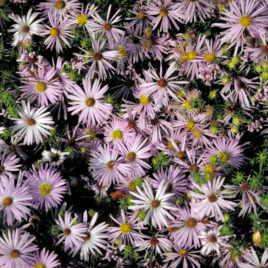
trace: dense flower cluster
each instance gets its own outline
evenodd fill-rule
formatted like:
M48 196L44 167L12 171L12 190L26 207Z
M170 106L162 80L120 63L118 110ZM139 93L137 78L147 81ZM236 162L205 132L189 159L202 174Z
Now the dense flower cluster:
M267 182L268 154L268 118L268 0L254 0L211 1L205 0L159 0L119 1L109 4L105 1L51 0L35 3L25 0L0 1L0 58L4 60L0 65L1 78L0 85L0 266L4 268L107 267L221 267L225 268L268 267L268 230L267 217L268 205Z

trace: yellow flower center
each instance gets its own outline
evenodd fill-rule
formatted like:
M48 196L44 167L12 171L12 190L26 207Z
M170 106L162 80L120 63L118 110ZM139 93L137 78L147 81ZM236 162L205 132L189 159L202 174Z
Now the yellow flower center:
M120 59L125 58L128 56L127 51L125 46L120 46L116 49L119 51L119 58L122 58Z
M87 135L86 139L89 140L94 140L96 137L96 133L95 129L86 129L85 134L86 135Z
M215 58L215 53L208 53L206 54L205 55L205 60L208 62L212 62Z
M218 153L218 157L221 162L226 162L230 160L230 156L228 152L224 151L222 151Z
M62 10L66 5L64 1L60 0L56 1L55 1L54 5L56 9L57 8L58 10Z
M195 228L197 224L197 223L196 219L190 217L190 218L187 219L185 224L186 224L187 227L191 229Z
M13 201L11 197L5 197L2 202L4 203L2 204L6 207L10 206L11 204L12 206Z
M12 249L14 250L11 250L10 255L11 259L16 259L20 257L20 251L16 249Z
M186 126L188 130L193 130L194 126L194 122L191 120L187 122Z
M136 159L136 153L134 152L129 152L127 155L127 160L130 162L134 162Z
M95 105L95 99L93 98L87 98L85 102L86 106L91 107Z
M215 169L214 166L213 166L210 164L206 164L205 167L205 172L208 173L213 174Z
M115 161L111 160L107 162L107 168L111 170L113 170L114 166L114 162Z
M77 18L77 23L82 26L83 25L87 22L87 15L83 14L80 14Z
M128 187L131 191L135 191L136 190L136 186L134 182L134 180L132 180L128 183Z
M46 268L43 264L39 263L35 265L34 264L34 268Z
M241 26L246 27L248 27L251 23L251 18L247 16L243 16L240 18L240 22Z
M112 133L112 138L113 140L122 139L123 135L123 132L121 130L117 129L118 130L113 130Z
M136 15L137 19L142 20L143 19L145 15L143 11L140 10Z
M140 100L140 104L145 105L147 105L149 101L149 97L148 97L144 95L140 95L139 100Z
M50 33L53 38L56 38L59 34L59 29L55 27L53 27L52 29L51 27Z
M185 108L186 109L193 109L193 105L192 107L190 100L185 100L184 102L183 100L183 104Z
M44 196L45 196L49 195L52 189L52 186L50 184L44 183L42 185L41 183L40 189L39 187L40 193Z
M194 50L190 50L192 51L188 52L188 60L195 60L195 59L197 55L197 54Z
M171 150L175 150L175 148L172 142L172 141L176 144L178 144L178 141L173 139L173 140L168 142L168 148Z
M36 90L41 93L45 91L47 87L46 83L42 82L38 82L36 85Z
M180 250L180 255L181 257L185 257L187 254L187 252L184 248Z
M161 17L163 17L167 15L168 14L168 10L165 8L161 8L163 9L160 9L159 13Z
M122 223L120 226L120 230L123 234L127 234L131 232L131 225L128 223Z

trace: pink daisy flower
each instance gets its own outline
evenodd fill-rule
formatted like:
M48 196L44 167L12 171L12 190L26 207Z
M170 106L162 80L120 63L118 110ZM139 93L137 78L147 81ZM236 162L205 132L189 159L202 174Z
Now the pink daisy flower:
M43 11L44 14L47 15L50 13L54 15L56 17L63 17L68 13L71 11L73 12L77 12L79 9L81 5L78 0L48 0L45 2L41 2L37 7L38 10Z
M218 220L224 221L223 211L231 210L235 210L237 203L224 199L229 198L235 197L229 193L231 192L227 190L220 190L224 182L224 178L217 177L212 182L208 181L207 183L200 186L194 182L193 184L196 189L200 191L200 194L192 191L190 193L193 199L191 205L194 211L200 218L204 218L205 216L214 217Z
M182 173L181 169L172 165L167 169L160 168L162 169L153 174L154 179L151 179L150 181L156 190L157 189L158 189L162 181L166 181L164 182L168 185L167 187L167 191L173 193L177 196L178 195L184 195L185 192L187 188L186 186L187 186L184 175L182 175Z
M17 182L12 178L4 177L1 178L0 187L0 211L4 210L3 211L3 221L6 222L9 226L14 224L15 220L20 222L28 217L31 213L30 209L32 206L32 197L29 191L28 187L23 179L23 173L20 173Z
M208 255L215 250L219 257L221 254L220 249L223 247L230 247L230 245L226 244L227 240L231 236L221 236L220 231L221 227L217 227L206 232L204 231L203 230L199 236L202 245L201 254L204 255Z
M122 158L118 158L118 152L114 151L109 145L99 146L98 151L94 153L92 157L89 165L89 169L92 173L93 178L99 182L102 185L109 187L112 183L117 184L124 181L125 177L130 173L131 167L128 163L123 163Z
M83 79L83 85L84 91L77 85L74 90L70 90L70 95L69 93L68 99L72 101L71 106L67 110L72 112L72 115L79 114L79 122L88 123L94 125L102 123L110 116L112 112L112 108L111 104L105 103L104 100L104 94L109 89L107 85L101 88L100 80L96 79L92 85L90 79Z
M111 214L110 217L118 226L114 227L110 227L108 228L109 234L109 239L112 241L117 238L121 239L120 240L120 243L125 244L131 243L132 244L137 243L137 242L142 240L142 238L146 236L140 233L140 230L145 228L142 228L142 225L137 217L135 213L130 216L126 216L124 211L121 208L121 217L115 219Z
M207 164L209 162L213 164L214 164L218 162L223 166L224 166L228 164L238 169L240 168L247 158L244 156L243 152L247 144L239 145L239 143L241 136L237 135L234 139L230 134L227 138L226 136L219 137L211 142L209 147L205 152L204 156L204 160Z
M34 268L55 268L60 266L60 262L57 259L58 255L53 252L49 252L44 248L40 251L42 252L37 253L35 257L34 256L34 261L32 264Z
M60 174L54 167L46 165L41 164L37 170L33 167L29 173L28 171L28 181L30 189L33 199L36 208L41 208L45 207L46 212L53 207L57 207L61 203L63 196L67 191L66 180L63 179Z
M64 215L64 219L63 220L60 214L58 216L58 220L55 220L59 230L61 231L60 235L58 236L58 240L57 245L61 243L62 242L64 242L64 250L67 251L68 249L72 249L75 248L80 249L82 245L83 241L83 237L84 237L87 230L86 224L84 223L76 223L78 217L76 215L72 217L71 213L66 211Z
M126 145L126 146L130 146L134 141L136 136L135 131L131 128L129 128L127 120L123 120L116 117L113 117L113 118L110 124L105 126L104 129L105 142L107 143L111 143L113 147L120 148L122 145L122 143Z
M55 104L59 100L63 93L62 86L57 76L57 71L53 67L45 68L45 66L38 66L38 71L33 73L33 76L29 76L21 81L25 84L19 88L22 90L22 99L30 99L31 102L38 101L38 105L47 106L50 104L48 103Z
M220 28L227 29L221 33L221 39L222 43L230 41L232 46L236 44L235 53L236 56L238 48L244 44L243 35L246 30L249 35L259 37L261 31L265 31L265 29L268 25L267 6L263 5L260 8L258 0L239 0L230 2L230 9L224 9L220 18L225 22L219 23L215 23L212 25Z
M88 213L86 210L83 215L83 222L87 227L88 228L85 234L84 233L83 242L81 248L74 248L72 249L73 255L73 257L80 249L80 258L82 260L89 261L89 257L91 253L94 257L97 253L98 254L102 255L103 254L100 249L107 250L107 242L106 240L109 236L107 232L108 226L109 225L103 222L99 224L95 225L98 217L98 213L95 213L90 222L88 222Z
M36 239L30 233L26 232L22 229L16 229L14 230L7 230L7 234L4 232L2 232L2 236L0 239L0 266L4 268L27 268L31 266L31 264L35 257L34 254L38 249L38 247L32 243Z
M179 26L178 26L177 22L182 22L182 19L184 15L183 10L179 8L176 4L172 4L170 0L157 0L159 1L149 2L147 6L147 15L148 13L150 19L152 20L153 28L154 30L160 23L160 31L164 32L168 32L172 25L174 25L177 30L179 30Z
M177 69L176 67L176 63L172 62L166 72L164 76L163 73L163 68L161 63L160 68L160 74L158 75L155 70L154 68L150 68L149 71L145 71L144 74L147 82L142 83L138 86L143 90L144 95L145 94L153 95L152 96L156 103L160 107L168 105L169 100L169 96L173 98L175 100L177 100L177 97L175 93L181 89L180 85L189 83L186 81L175 81L177 80L177 76L172 76Z
M167 185L164 180L160 184L155 194L154 193L152 187L146 179L143 184L143 191L137 186L137 192L129 192L132 196L137 199L133 199L130 201L134 204L131 206L129 206L129 209L134 210L142 210L146 211L146 216L144 220L144 224L148 224L149 220L151 221L153 227L157 228L168 227L168 220L174 220L173 216L170 214L169 210L177 210L170 201L170 198L175 194L171 193L166 193Z
M192 251L192 250L187 248L183 248L179 249L175 248L176 250L176 252L171 252L165 253L166 258L163 262L167 262L171 261L170 266L167 266L171 268L175 268L179 267L179 265L181 262L183 266L181 267L186 268L190 267L195 268L199 268L201 267L199 262L197 261L202 258L201 257L198 253L200 252L198 251Z
M171 237L179 247L190 248L194 247L196 248L200 247L200 241L198 237L201 231L205 231L206 227L203 223L201 223L202 218L198 216L198 214L193 211L193 210L186 206L185 208L180 209L178 213L176 215L177 219L169 225L172 227L176 227L177 231L171 233Z
M16 157L16 155L12 153L8 153L6 150L1 152L1 149L0 151L0 179L8 175L11 177L15 177L12 173L12 172L16 172L20 170L21 164L17 164L20 162L20 159Z
M125 159L125 161L129 163L131 166L133 177L136 176L143 176L145 175L145 171L146 169L150 169L150 165L144 161L151 157L153 153L152 145L147 143L147 139L143 139L141 135L137 135L133 143L128 145L129 146L123 146L125 145L120 146L120 150Z
M70 38L74 36L71 33L72 22L70 21L68 16L67 16L60 18L55 16L50 13L48 13L49 22L49 26L45 25L46 29L41 33L44 35L49 35L44 42L44 43L48 49L49 47L51 51L52 50L56 47L56 52L58 53L62 51L63 49L60 41L63 41L66 46L71 47L67 39L68 37Z
M191 22L195 22L199 19L204 22L204 20L210 17L211 17L213 10L213 5L212 5L206 0L182 0L181 2L177 3L176 7L182 10L183 10L183 17L186 22L187 23Z
M118 41L120 37L120 36L124 35L124 31L121 30L117 28L115 24L119 22L121 20L121 16L117 16L120 11L118 9L110 19L110 16L112 5L109 5L108 9L107 14L106 20L104 20L100 17L98 13L93 14L93 17L95 21L92 22L91 27L92 31L95 33L100 33L102 38L104 34L105 34L108 40L108 42Z
M117 70L112 66L112 62L116 60L119 54L119 52L114 50L104 51L105 48L106 50L106 40L101 41L99 38L97 41L93 35L92 40L92 48L93 52L89 51L87 51L81 48L81 50L86 54L84 55L76 55L84 58L84 64L91 63L91 65L88 71L87 75L90 79L91 78L95 77L97 71L98 75L98 76L101 80L105 80L107 78L108 74L112 73Z
M157 234L158 235L152 236L147 236L144 240L135 242L135 246L139 248L136 250L140 251L147 250L147 252L150 251L157 253L161 255L163 254L161 253L171 250L172 246L172 242L168 239L167 240L166 236Z

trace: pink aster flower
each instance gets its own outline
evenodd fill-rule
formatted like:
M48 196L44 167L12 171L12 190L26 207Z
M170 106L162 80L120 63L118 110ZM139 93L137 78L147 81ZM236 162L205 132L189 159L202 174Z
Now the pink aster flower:
M20 159L15 156L17 155L10 153L9 154L6 150L1 152L1 149L0 152L0 179L2 179L2 177L7 176L13 177L15 176L11 173L19 171L21 164L17 164L20 162Z
M88 79L83 79L83 85L84 91L78 86L75 87L75 89L70 90L70 93L68 97L71 101L71 106L67 110L72 112L72 115L79 113L79 122L88 123L94 125L99 124L105 121L110 115L112 111L112 106L109 104L104 102L104 94L108 89L107 85L101 88L100 80L96 79L92 85L91 81L88 77Z
M2 236L0 239L0 266L4 268L27 268L31 266L31 264L35 257L34 254L38 249L38 247L32 243L36 239L30 233L26 232L22 229L16 229L14 230L7 230L7 234L4 232L2 232Z
M108 226L105 222L95 225L98 217L98 213L95 213L90 222L88 222L88 213L86 210L83 215L83 223L87 226L87 230L85 234L84 233L83 242L81 248L75 248L75 246L72 250L73 254L73 256L80 250L80 255L80 259L83 260L89 261L89 257L91 253L94 257L97 253L101 255L103 254L101 250L99 249L107 250L107 243L106 238L107 240L108 236L107 230Z
M164 76L163 73L163 68L161 63L160 67L160 71L159 76L156 72L154 68L150 68L149 71L145 71L144 74L146 79L145 82L140 84L139 87L143 90L144 94L148 94L151 95L152 93L152 98L155 100L156 104L160 107L168 105L169 97L171 97L175 100L177 100L177 97L175 93L180 90L182 84L186 84L189 82L185 81L175 81L177 80L177 76L172 76L177 70L175 62L172 62L166 72Z
M214 163L218 162L222 165L224 166L228 164L229 164L237 169L239 169L245 161L247 159L244 155L243 152L247 144L239 145L239 140L240 142L241 135L238 135L234 138L232 138L230 134L229 136L223 136L213 140L210 144L210 145L205 152L204 156L204 160L207 164L209 162Z
M118 9L110 19L110 16L112 5L109 5L108 9L107 14L106 20L104 20L100 17L98 13L94 13L93 16L94 20L91 25L91 28L94 33L100 33L101 37L105 34L109 42L118 41L120 37L120 36L124 35L124 31L121 30L117 28L115 24L119 22L121 20L121 16L117 16L120 11Z
M85 223L76 223L78 217L76 215L72 217L71 213L66 211L64 215L64 219L63 220L60 214L58 216L58 220L55 220L58 227L61 233L59 234L58 239L57 245L61 243L62 242L64 242L64 250L67 251L68 249L72 249L75 248L80 249L82 245L83 239L87 230L86 225Z
M101 39L96 40L94 36L92 38L92 48L93 52L87 51L83 49L80 49L86 54L82 55L78 55L76 56L80 56L85 60L84 64L90 63L91 64L88 70L87 77L91 78L95 77L96 73L94 72L98 72L98 76L101 80L105 80L107 78L108 74L112 73L117 70L112 66L112 62L115 61L119 54L119 52L114 50L103 51L106 49L106 40L101 41Z
M125 213L121 208L121 215L120 217L116 219L111 215L110 214L110 218L119 226L113 227L109 227L108 230L110 234L109 235L110 240L112 241L117 238L121 239L120 240L120 243L125 244L131 243L132 244L133 244L143 240L141 239L146 236L140 233L140 230L145 228L142 228L142 224L139 222L139 218L137 218L136 214L133 214L129 216L125 215Z
M24 137L24 144L30 145L34 143L38 144L43 141L43 137L46 137L52 134L49 131L54 123L51 116L49 116L49 113L45 107L37 108L39 109L33 108L31 109L29 101L26 105L24 101L22 104L22 108L19 112L19 118L15 118L13 119L16 123L12 128L13 131L16 132L15 136L20 140Z
M113 118L110 124L105 126L104 129L104 134L105 138L104 138L107 143L111 143L113 147L120 148L122 145L122 143L126 145L126 146L130 146L134 141L136 136L135 131L131 128L129 128L127 120L123 120L116 117L113 117Z
M201 224L202 217L201 217L192 209L188 209L190 208L186 206L185 208L180 209L178 213L176 213L176 220L169 225L172 227L176 227L177 231L171 233L171 237L179 247L190 248L194 247L196 248L200 247L200 241L198 237L199 234L200 236L200 232L205 230L206 226L202 223Z
M55 46L57 54L63 50L61 43L62 40L68 47L71 47L67 39L69 36L69 38L74 36L71 33L72 22L68 19L70 18L66 16L65 17L59 18L55 16L50 13L48 13L49 23L49 25L45 25L46 29L47 30L44 30L42 34L45 35L49 35L44 42L44 43L48 49L53 50Z
M81 5L78 0L48 0L45 2L41 2L37 7L38 10L43 11L44 14L47 15L50 13L54 15L56 17L63 17L67 15L70 11L75 12L77 12L79 9Z
M120 146L120 150L125 159L125 161L129 163L131 166L132 172L130 173L134 174L130 177L139 176L143 176L145 175L145 171L146 169L150 169L150 166L145 160L150 158L152 156L153 152L151 144L148 144L147 139L143 139L141 135L137 135L135 138L134 142L129 144L128 146L124 146L124 145Z
M3 211L3 221L9 225L13 225L15 221L21 222L22 220L27 219L27 216L31 213L30 209L32 206L32 197L29 191L28 187L23 179L23 173L20 173L17 182L16 180L16 184L14 178L3 177L1 178L0 187L0 201L1 199L0 207L0 211L4 210Z
M174 220L173 216L170 214L169 210L176 210L176 209L169 200L175 194L171 193L166 193L167 185L164 180L160 184L155 194L154 193L152 187L149 183L147 179L143 182L143 191L137 186L137 192L130 192L136 199L131 199L132 206L129 206L129 209L134 210L138 210L142 209L142 210L146 211L146 216L144 220L144 224L148 224L149 220L151 221L153 227L160 228L165 227L163 226L168 226L168 220Z
M48 103L55 104L59 100L63 93L62 86L56 74L57 72L53 67L45 68L45 66L38 66L38 71L33 73L33 75L25 77L26 78L21 81L25 84L20 87L22 91L22 99L29 98L31 102L38 101L38 105L47 106L50 104Z
M224 22L220 23L215 23L211 26L219 27L227 30L221 32L222 39L221 37L222 42L226 42L230 41L232 46L236 44L235 53L236 54L239 47L244 45L243 35L246 30L249 35L255 37L259 37L261 31L265 31L265 29L268 25L267 6L265 5L259 6L259 0L239 0L230 2L230 9L224 9L220 18Z
M167 262L171 261L170 266L167 266L171 268L175 268L179 267L179 264L181 263L184 265L181 267L186 268L190 267L195 268L199 268L201 267L199 262L197 261L202 258L201 257L198 253L200 252L198 251L192 251L191 249L182 247L181 249L177 249L177 247L175 248L177 252L171 252L165 253L166 258L163 262Z
M217 227L217 228L212 229L207 232L203 232L203 230L199 236L200 239L202 244L201 254L204 255L209 255L212 251L216 251L216 253L220 256L221 254L220 249L223 247L230 247L230 245L226 244L227 240L231 237L229 236L221 236L220 231L221 227Z
M162 255L163 252L167 252L168 251L172 248L172 244L170 240L168 239L163 235L160 235L158 234L154 236L147 236L144 240L140 241L137 241L135 244L136 247L138 247L137 251L147 250L158 253L158 254Z
M162 181L166 181L164 182L168 185L167 187L167 191L173 193L177 196L180 195L184 195L185 192L187 188L186 186L187 186L184 175L182 175L182 173L181 169L172 165L167 169L165 169L161 168L161 170L154 173L153 174L154 179L150 180L155 189L159 188Z
M60 266L60 262L57 259L58 255L53 252L50 252L44 248L41 251L36 254L34 258L34 262L32 264L33 267L36 268L56 268Z
M194 187L202 193L198 193L191 191L190 194L193 198L192 206L193 210L197 213L199 217L203 218L204 216L215 217L217 221L224 221L224 217L222 211L234 210L237 205L236 203L225 199L229 198L233 197L228 190L220 190L224 182L224 178L217 177L211 182L209 181L201 186L193 182Z
M195 22L199 19L204 22L204 20L210 17L211 17L213 10L213 5L211 5L209 1L205 0L182 0L181 2L177 3L176 7L182 10L184 15L183 18L186 22L186 23L191 22Z
M267 248L265 249L261 258L260 260L256 252L253 247L250 248L243 251L242 259L243 260L238 262L238 267L241 268L252 268L263 267L267 267L268 265L268 250Z
M159 0L157 1L149 2L147 6L147 15L148 13L150 19L152 20L153 28L154 30L160 23L160 31L164 32L168 32L172 25L174 25L177 30L179 30L179 26L178 26L177 22L182 22L182 17L184 16L183 11L183 10L179 8L176 4L172 4L170 0Z
M60 173L53 167L46 165L41 164L37 170L33 167L29 173L28 171L28 181L30 189L36 208L41 208L45 207L46 212L53 207L57 207L63 199L63 195L67 192L66 180L62 178Z
M130 171L131 166L127 163L124 163L121 157L120 159L117 151L113 150L109 145L99 146L98 151L94 153L92 157L89 165L89 169L92 173L93 178L98 181L101 185L108 186L112 184L117 184L120 182L124 181L125 177Z

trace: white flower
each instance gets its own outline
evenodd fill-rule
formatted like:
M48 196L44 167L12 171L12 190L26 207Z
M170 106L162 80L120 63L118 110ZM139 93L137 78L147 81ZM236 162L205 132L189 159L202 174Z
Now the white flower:
M38 144L44 140L42 136L46 137L50 135L49 131L53 127L49 125L55 124L45 107L37 108L39 109L33 108L31 109L29 101L28 103L22 102L22 108L19 112L20 118L14 118L16 125L12 126L12 130L17 133L15 134L18 140L24 138L24 144L30 145L35 142Z
M164 226L168 226L167 218L174 220L173 216L166 210L176 210L176 208L172 206L171 202L168 200L175 194L171 193L165 194L168 184L163 180L160 184L155 195L154 194L151 186L147 180L143 184L143 192L138 186L137 189L138 193L130 192L134 197L138 198L138 200L131 200L135 205L129 207L130 209L135 210L144 209L142 210L148 211L144 221L145 224L147 224L150 218L153 226L161 228Z
M51 148L50 151L48 151L44 150L42 153L42 161L45 162L51 162L52 165L57 166L63 163L66 158L70 153L71 152L62 152L53 148Z
M44 20L43 19L39 19L35 21L34 21L39 14L39 13L35 12L31 14L32 10L31 8L27 13L26 17L25 15L21 17L17 15L13 14L9 17L17 23L12 25L12 29L8 30L11 32L14 32L14 40L12 44L14 46L15 46L20 42L24 43L27 42L31 42L32 36L33 35L40 35L42 28L43 30L43 25L39 23Z
M201 231L201 235L197 236L200 238L202 246L201 253L203 255L209 255L211 251L216 251L219 256L221 255L220 250L221 247L229 247L231 246L225 243L226 241L230 236L221 236L220 231L221 227L219 227L214 229L213 229L206 232Z

